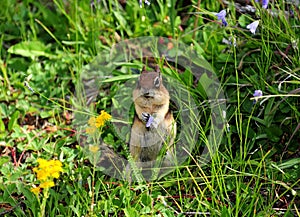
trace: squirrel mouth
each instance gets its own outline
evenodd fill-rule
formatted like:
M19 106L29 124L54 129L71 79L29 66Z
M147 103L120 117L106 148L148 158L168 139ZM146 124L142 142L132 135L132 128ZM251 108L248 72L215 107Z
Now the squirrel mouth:
M151 94L149 93L148 93L144 94L143 93L143 97L146 99L151 99L155 97Z

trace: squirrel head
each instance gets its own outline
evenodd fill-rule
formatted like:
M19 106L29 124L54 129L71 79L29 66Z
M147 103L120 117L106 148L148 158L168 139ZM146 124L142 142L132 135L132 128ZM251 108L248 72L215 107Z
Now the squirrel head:
M142 92L141 94L145 97L153 97L152 94L158 90L163 86L162 82L162 78L161 73L158 66L156 66L155 71L147 71L145 65L142 70L141 74L137 83L137 88L141 90Z

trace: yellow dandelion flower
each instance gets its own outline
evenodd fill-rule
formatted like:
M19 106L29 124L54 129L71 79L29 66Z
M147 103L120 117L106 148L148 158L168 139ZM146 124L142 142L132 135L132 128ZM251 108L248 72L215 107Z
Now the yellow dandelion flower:
M31 188L30 191L37 195L39 194L41 188L39 187L34 187L36 188Z
M38 160L39 166L35 168L33 168L33 170L37 175L37 179L40 181L45 181L49 178L58 178L60 172L63 172L62 165L62 163L58 160L49 160L49 161L39 158Z
M53 178L59 178L60 174L59 172L53 172L52 175Z
M42 188L50 188L56 185L54 183L53 181L47 181L42 183L41 183L39 187Z
M49 169L49 173L51 176L51 177L55 178L59 178L60 172L63 172L62 168L57 166L55 166L50 168Z
M43 168L47 168L49 165L48 161L44 159L40 158L38 158L37 161L39 164L39 166L38 167L42 169Z
M58 168L61 168L62 167L62 163L58 160L50 160L49 162L50 166Z
M50 178L50 175L48 171L44 170L37 170L35 171L37 175L37 179L40 181L44 181L48 179L49 176Z
M88 121L88 123L91 127L95 127L96 119L95 117L91 117Z
M90 134L94 134L97 128L95 127L87 127L86 129L86 133L92 135Z
M92 153L97 153L99 150L99 146L97 145L91 145L90 144L89 149Z
M95 126L98 128L102 127L103 125L104 127L105 122L111 119L111 114L110 116L107 112L106 113L103 109L100 114L96 119Z

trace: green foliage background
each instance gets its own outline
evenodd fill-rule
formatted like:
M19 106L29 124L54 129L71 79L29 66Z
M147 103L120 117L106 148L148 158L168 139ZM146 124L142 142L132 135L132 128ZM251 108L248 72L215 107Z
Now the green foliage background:
M41 216L39 199L29 190L38 183L32 170L38 157L48 159L56 158L63 162L64 172L51 190L47 200L45 216L199 216L203 215L222 216L300 216L300 169L299 98L300 94L299 5L291 1L275 0L270 2L267 10L262 8L260 3L249 1L256 12L241 11L241 6L230 0L228 6L222 1L151 1L150 7L133 0L121 1L114 0L104 1L23 0L2 0L0 11L0 40L2 45L0 52L0 152L0 216ZM84 65L88 64L101 52L109 49L118 41L142 36L157 36L170 37L192 46L195 51L209 61L217 74L227 99L227 119L228 125L218 153L212 159L211 164L203 166L198 160L200 149L195 150L188 161L172 173L157 181L132 183L116 180L105 175L90 163L77 141L75 129L72 129L72 96ZM100 94L97 109L108 110L114 101L114 94L123 81L117 80L110 85L106 91ZM111 130L103 134L104 139L122 153L122 146ZM216 18L214 13L226 8L228 26L224 27ZM193 89L189 73L185 72L176 79ZM256 35L251 34L246 26L255 20L261 20ZM264 97L255 104L251 98L255 90L262 90ZM208 103L199 88L194 92L200 102ZM201 115L201 123L209 122L209 113ZM204 126L204 132L209 131L209 126ZM122 74L123 67L116 74Z

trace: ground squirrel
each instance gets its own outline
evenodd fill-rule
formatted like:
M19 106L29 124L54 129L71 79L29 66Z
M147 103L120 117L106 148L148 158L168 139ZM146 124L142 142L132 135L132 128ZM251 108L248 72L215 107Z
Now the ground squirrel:
M148 162L155 161L157 158L159 153L164 145L166 145L167 155L173 156L172 148L176 134L176 123L169 109L170 96L168 91L162 83L162 77L158 67L152 71L146 71L146 68L144 67L138 80L137 85L133 92L133 98L135 109L135 116L131 131L130 146L130 152L133 158L137 162Z

